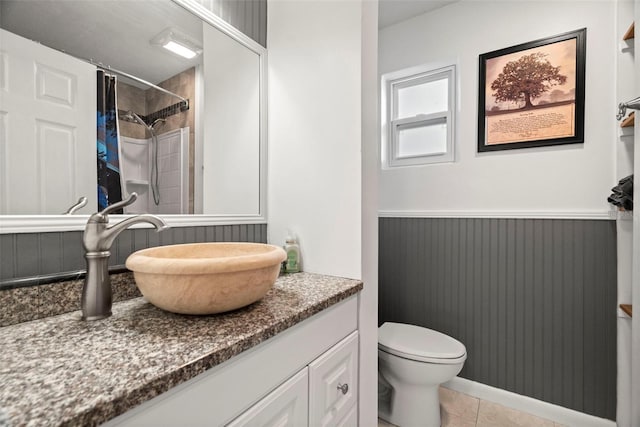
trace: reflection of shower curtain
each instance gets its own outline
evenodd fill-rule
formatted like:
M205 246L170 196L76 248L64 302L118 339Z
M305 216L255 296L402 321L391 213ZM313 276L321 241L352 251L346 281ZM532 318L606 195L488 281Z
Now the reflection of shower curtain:
M116 78L105 74L104 71L97 71L97 155L98 179L98 204L99 210L122 200L122 192L119 156L117 108L116 99ZM123 213L121 209L113 213Z

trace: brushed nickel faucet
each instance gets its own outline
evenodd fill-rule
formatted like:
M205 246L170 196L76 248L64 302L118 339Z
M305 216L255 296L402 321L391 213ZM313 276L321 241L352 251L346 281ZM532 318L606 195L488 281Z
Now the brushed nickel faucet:
M112 243L119 234L133 224L145 222L153 225L159 232L169 227L160 217L148 214L143 214L128 218L116 224L109 226L108 214L133 203L137 199L137 195L134 191L127 199L109 206L102 211L91 215L85 227L83 238L87 270L81 298L82 320L98 320L111 316L112 298L112 292L108 269L108 262Z
M68 210L62 215L72 215L77 211L83 207L86 206L88 201L87 197L83 196L79 198L79 199L75 204L68 208Z

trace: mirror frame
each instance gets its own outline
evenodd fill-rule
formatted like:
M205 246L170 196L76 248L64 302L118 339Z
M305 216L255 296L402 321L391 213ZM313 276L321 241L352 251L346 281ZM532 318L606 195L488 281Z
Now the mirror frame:
M172 227L186 227L216 225L243 224L258 224L267 223L267 129L267 54L267 49L213 13L195 0L169 0L208 23L258 55L260 64L259 77L260 96L259 139L260 148L259 195L259 213L243 215L220 215L202 214L180 215L168 215L158 214ZM0 234L21 233L54 232L83 230L90 215L0 215ZM131 215L111 215L114 219L119 220L133 216ZM198 129L202 124L196 123Z

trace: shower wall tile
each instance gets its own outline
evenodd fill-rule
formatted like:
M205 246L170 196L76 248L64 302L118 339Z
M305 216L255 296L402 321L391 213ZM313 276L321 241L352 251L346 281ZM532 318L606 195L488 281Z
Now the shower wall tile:
M187 99L191 101L189 110L171 116L167 118L167 122L162 125L161 131L165 132L182 128L188 126L193 129L195 121L195 68L192 67L158 84L159 86ZM147 114L151 114L177 102L177 98L151 88L145 91L145 101Z
M147 115L145 92L145 90L126 84L119 80L117 87L117 102L119 110L128 111L132 111L141 116ZM143 139L147 138L145 128L139 124L125 121L119 119L120 135L139 139Z

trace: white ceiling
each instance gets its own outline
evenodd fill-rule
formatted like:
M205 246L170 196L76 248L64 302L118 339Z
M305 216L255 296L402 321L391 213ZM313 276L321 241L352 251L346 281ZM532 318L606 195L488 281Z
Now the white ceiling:
M139 77L154 83L158 83L200 62L200 57L190 61L179 58L151 45L150 40L167 27L175 27L195 40L202 40L202 26L200 20L169 0L129 0L107 1L77 0L0 0L0 27L22 36L81 58L92 60ZM429 12L452 3L458 0L379 0L379 28L384 28L407 19Z
M175 28L195 40L202 41L202 24L200 19L169 0L129 0L107 1L77 0L0 0L0 27L19 35L80 58L90 60L128 73L156 84L200 62L201 56L191 60L184 59L150 44L151 39L168 27Z
M381 29L422 14L427 13L452 3L459 0L379 0L379 29Z

